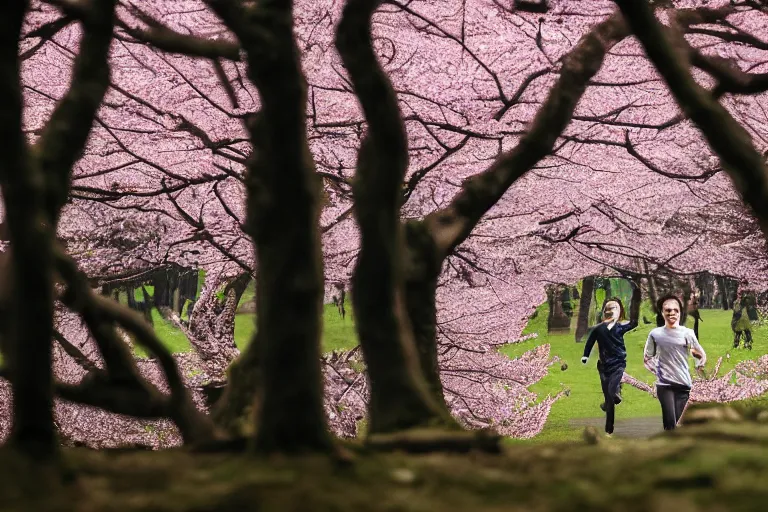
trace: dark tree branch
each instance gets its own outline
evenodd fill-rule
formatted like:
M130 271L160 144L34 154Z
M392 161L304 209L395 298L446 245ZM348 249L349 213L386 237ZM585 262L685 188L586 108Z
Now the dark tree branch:
M761 154L755 148L748 133L708 92L696 83L687 67L687 56L682 45L671 40L670 33L656 19L652 9L645 0L615 0L649 57L665 80L673 95L684 111L703 133L709 144L721 159L723 167L732 179L737 190L758 219L762 232L768 237L768 173Z
M69 89L54 111L44 129L38 144L39 163L47 182L46 206L49 219L55 223L62 207L66 202L69 190L72 167L82 153L91 130L95 116L109 85L109 70L108 55L113 33L116 0L94 0L88 4L88 10L81 19L84 30L79 52L74 62L72 82Z
M433 234L440 254L444 257L465 239L481 218L502 196L514 182L551 151L557 139L569 122L574 111L589 82L599 69L608 50L630 33L621 16L616 14L600 24L582 38L575 48L563 58L563 67L559 78L535 118L530 129L515 149L502 155L488 170L467 180L459 193L448 207L428 215L424 221Z
M63 336L58 330L53 330L53 338L58 342L65 352L77 362L81 367L87 371L93 371L99 369L97 365L92 361L78 348Z
M215 61L221 58L236 61L240 59L240 48L238 44L222 40L209 40L177 32L164 25L136 7L131 5L131 10L135 16L148 26L147 30L132 27L122 20L118 23L129 35L142 42L169 53L178 53L193 57L209 58Z

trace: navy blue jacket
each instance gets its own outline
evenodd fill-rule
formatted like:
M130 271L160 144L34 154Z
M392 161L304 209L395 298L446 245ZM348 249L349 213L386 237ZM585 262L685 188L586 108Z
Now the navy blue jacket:
M623 337L625 333L637 327L637 322L630 322L625 324L621 324L617 322L610 330L607 323L602 323L594 327L590 333L585 346L583 357L589 357L591 351L595 342L597 341L599 352L599 359L601 362L604 370L610 370L622 367L626 367L626 350Z

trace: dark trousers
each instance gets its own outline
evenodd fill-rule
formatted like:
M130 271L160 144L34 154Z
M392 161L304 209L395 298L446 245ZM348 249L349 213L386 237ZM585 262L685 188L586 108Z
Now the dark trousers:
M745 338L744 347L752 351L752 335L751 330L744 330ZM741 331L736 331L734 338L734 345L733 343L734 348L738 348L740 340L742 333Z
M661 405L663 425L664 430L671 430L675 428L689 399L690 390L687 386L673 385L656 385L657 396Z
M597 366L599 372L603 394L604 394L606 419L605 430L606 433L613 433L614 427L615 405L615 396L620 392L621 381L625 368L623 365L614 366L606 368L599 360Z

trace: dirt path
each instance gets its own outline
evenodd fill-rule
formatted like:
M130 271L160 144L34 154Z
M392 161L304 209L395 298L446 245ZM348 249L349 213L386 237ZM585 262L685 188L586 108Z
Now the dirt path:
M617 437L632 438L645 438L663 431L661 416L621 419L616 419L614 427L614 435ZM604 431L605 419L604 417L586 418L576 418L570 420L570 424L575 427L594 426L600 432Z

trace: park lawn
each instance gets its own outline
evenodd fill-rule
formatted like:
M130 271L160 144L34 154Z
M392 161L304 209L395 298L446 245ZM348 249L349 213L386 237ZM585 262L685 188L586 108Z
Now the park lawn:
M163 344L173 353L182 353L191 351L192 347L188 339L181 330L177 329L173 324L164 319L157 309L153 308L151 311L155 333ZM148 353L143 348L136 346L134 350L138 357L148 357Z
M322 347L322 352L327 353L337 350L348 350L356 346L358 342L353 319L352 308L348 299L345 303L346 314L343 320L340 315L336 306L332 304L324 304ZM255 330L255 313L238 313L235 319L235 344L242 352L252 339ZM240 304L253 301L255 297L255 283L251 282L244 292L240 300Z
M348 350L356 346L358 342L350 304L346 308L346 317L342 319L335 305L331 304L324 305L322 346L323 354L336 350ZM255 331L255 314L249 313L236 314L235 323L235 343L241 351L249 344Z
M349 350L358 344L357 337L351 312L351 304L346 303L347 312L346 318L342 319L335 305L324 305L322 352L326 353L336 350ZM156 334L162 343L173 353L182 353L192 350L190 342L182 332L162 317L157 309L153 308L151 313ZM255 329L255 314L251 313L236 314L235 325L235 342L238 348L242 351L250 342ZM244 292L240 300L241 304L254 299L255 290L252 282ZM143 349L136 347L135 354L140 357L144 357L148 355ZM119 303L127 304L126 292L120 292ZM141 289L135 289L135 298L139 301L143 300ZM151 297L155 290L148 284L145 288ZM187 318L185 305L182 318Z
M501 352L513 358L542 344L550 343L550 356L559 358L550 368L548 375L529 389L541 399L567 389L570 396L564 396L554 404L543 431L531 440L510 440L510 442L540 442L577 440L582 436L583 427L570 425L570 419L602 417L603 412L598 408L603 399L596 367L597 355L596 346L587 366L580 363L585 343L575 343L572 331L568 334L548 335L546 327L549 306L545 303L538 308L536 317L529 321L522 334L537 333L537 338L503 347ZM730 326L731 310L700 310L703 320L699 326L700 340L708 355L707 370L711 372L718 358L730 353L730 360L724 360L719 375L723 375L742 360L755 359L768 352L768 327L753 328L754 351L732 350L733 337ZM353 318L351 305L347 304L347 317L342 320L335 305L324 305L322 353L353 348L358 344ZM643 367L642 352L648 333L656 324L644 324L641 319L641 325L633 331L625 335L628 357L627 373L651 385L655 377ZM628 385L623 385L622 394L624 401L617 408L616 419L655 416L661 415L658 402L649 395ZM162 318L156 309L152 314L158 336L173 353L190 351L191 347L185 336L171 324ZM235 317L235 343L242 350L249 344L255 330L255 314L243 312ZM641 318L655 319L646 301L641 308ZM241 301L252 299L253 291L250 285ZM561 370L561 363L567 363L567 370ZM136 355L144 355L140 348Z
M547 422L542 432L532 442L566 441L579 439L584 428L570 425L570 418L602 417L603 413L598 407L603 400L596 364L598 347L594 348L587 366L580 363L585 343L575 343L573 334L548 335L546 327L548 308L546 303L539 307L537 316L528 323L522 334L538 333L538 337L524 342L503 347L500 352L514 358L535 347L546 343L550 343L550 355L561 359L551 366L547 376L529 388L541 399L565 389L570 391L570 396L564 396L553 405ZM724 375L740 361L757 358L768 352L768 328L753 327L754 351L732 348L733 335L730 327L731 311L715 310L701 310L702 321L699 325L699 337L708 357L706 370L711 372L720 356L730 353L730 360L723 360L719 375ZM645 324L641 323L636 329L625 335L627 351L627 373L642 381L652 384L655 377L643 367L642 354L647 335L656 324ZM660 415L660 407L653 397L624 383L622 387L623 402L616 408L616 419L655 416ZM653 318L646 303L640 313L649 319ZM565 371L561 370L562 362L569 366Z

